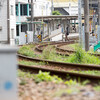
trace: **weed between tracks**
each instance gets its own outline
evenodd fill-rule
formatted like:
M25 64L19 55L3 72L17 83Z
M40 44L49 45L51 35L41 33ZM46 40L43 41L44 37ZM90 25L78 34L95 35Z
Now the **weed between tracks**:
M34 45L32 44L28 45L25 45L21 47L20 48L18 51L18 53L26 56L32 57L36 57L36 56L33 50L32 50L34 47Z
M50 60L61 62L72 63L87 64L93 64L100 65L100 59L98 57L92 56L87 53L83 50L82 49L82 48L77 45L76 48L77 46L76 50L76 53L73 54L68 57L59 55L57 55L55 49L54 50L53 46L49 46L44 49L42 54L38 55L35 55L34 51L32 49L32 45L31 45L26 46L28 45L21 47L19 51L17 52L26 56L37 58L45 59Z
M69 56L67 62L73 63L86 64L93 64L100 65L100 59L98 57L92 56L91 55L87 53L83 50L81 49L83 48L79 47L76 49L76 53Z
M83 74L95 75L100 76L100 71L93 70L93 71L88 70L86 71L69 71L72 72Z
M72 94L70 93L75 92L75 89L78 93L78 89L75 87L81 87L89 84L91 82L88 80L82 82L81 83L79 79L77 82L74 78L74 80L70 79L66 81L64 80L63 80L57 76L56 75L52 76L51 76L49 72L45 72L39 71L39 74L31 74L28 72L23 72L19 70L18 71L18 76L22 79L20 83L20 85L26 85L27 83L28 82L24 80L27 78L31 79L35 81L35 83L48 82L52 82L57 84L61 83L67 85L69 88L66 90L62 90L62 92L61 91L56 93L57 96L59 93L59 96L63 91L67 93L68 94ZM94 88L95 89L93 90L100 91L100 86L99 85L95 85ZM67 75L66 76L67 78Z
M61 83L63 83L69 86L74 86L81 85L85 85L89 83L89 81L87 81L87 80L81 83L80 84L80 80L79 83L75 80L70 79L66 81L61 79L61 78L55 75L53 76L51 76L49 72L45 72L39 71L39 74L30 74L30 72L23 72L19 70L18 71L18 76L24 79L23 80L25 79L23 78L31 78L32 79L37 83L44 82L42 81L48 82ZM67 80L68 79L70 77L66 75ZM24 80L23 82L25 83ZM68 78L67 78L67 77L68 77Z
M39 63L30 61L21 60L20 59L19 64L30 65L48 65L44 62L37 62Z

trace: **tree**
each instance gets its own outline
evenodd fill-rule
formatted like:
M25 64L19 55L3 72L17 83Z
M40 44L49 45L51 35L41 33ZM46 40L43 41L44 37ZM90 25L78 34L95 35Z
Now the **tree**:
M61 13L57 10L56 10L52 12L52 15L61 15Z

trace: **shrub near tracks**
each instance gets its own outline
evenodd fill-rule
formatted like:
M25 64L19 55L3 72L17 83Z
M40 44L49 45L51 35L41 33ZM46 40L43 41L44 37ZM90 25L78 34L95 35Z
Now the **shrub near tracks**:
M24 46L19 49L18 53L22 54L23 55L35 58L48 59L49 60L61 62L72 63L87 64L93 64L100 65L100 59L97 57L91 55L87 53L79 47L78 49L77 47L76 53L73 54L68 57L59 55L57 55L55 49L51 46L46 47L43 51L43 53L39 55L35 55L34 51L32 50L32 46L30 45L26 45L28 46Z

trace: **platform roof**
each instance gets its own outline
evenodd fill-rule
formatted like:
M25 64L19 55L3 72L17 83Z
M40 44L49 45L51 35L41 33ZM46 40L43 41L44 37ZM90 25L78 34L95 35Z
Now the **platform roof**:
M53 15L49 16L35 16L34 19L37 20L43 20L41 19L46 20L59 19L66 19L71 20L78 19L78 16L74 16L66 15ZM30 18L32 17L27 17L28 20L32 19ZM93 16L90 16L91 19ZM84 18L84 16L81 17Z
M79 16L75 16L63 15L52 15L50 16L37 16L33 18L36 19L77 19L78 17ZM26 17L29 19L31 19L31 17Z

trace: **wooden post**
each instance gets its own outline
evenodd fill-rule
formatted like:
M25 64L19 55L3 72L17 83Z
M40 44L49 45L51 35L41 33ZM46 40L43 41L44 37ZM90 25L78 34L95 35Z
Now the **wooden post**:
M88 51L89 49L89 0L84 0L84 18L85 22L84 20L85 24L85 51Z

